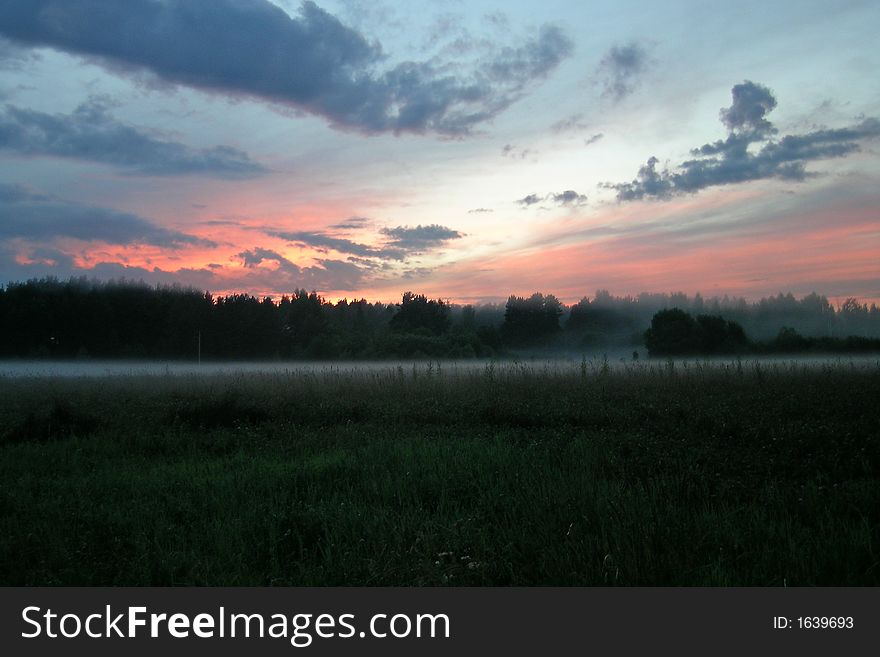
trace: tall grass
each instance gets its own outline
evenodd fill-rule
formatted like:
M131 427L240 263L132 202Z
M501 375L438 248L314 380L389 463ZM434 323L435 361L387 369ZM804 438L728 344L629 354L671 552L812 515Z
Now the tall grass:
M340 367L289 373L207 376L0 380L0 584L399 585L877 585L880 581L880 404L880 366L727 363L669 363L616 366L588 361L553 365L490 363L476 369L436 363L357 369Z

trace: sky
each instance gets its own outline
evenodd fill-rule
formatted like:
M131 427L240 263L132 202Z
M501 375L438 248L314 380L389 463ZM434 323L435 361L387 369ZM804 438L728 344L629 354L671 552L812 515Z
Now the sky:
M406 289L459 303L492 302L541 290L570 304L603 288L617 295L676 291L754 299L785 292L880 302L880 55L874 45L880 22L880 2L870 1L650 2L545 0L541 2L331 0L0 0L0 283L45 276L126 279L264 296L313 289L325 297L396 301Z

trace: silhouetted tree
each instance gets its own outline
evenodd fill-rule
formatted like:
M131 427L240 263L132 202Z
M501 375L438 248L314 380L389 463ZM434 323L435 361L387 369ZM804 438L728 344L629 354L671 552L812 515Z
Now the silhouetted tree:
M651 327L645 333L645 345L652 356L662 356L713 355L741 353L749 347L749 341L744 330L739 324L725 319L719 315L698 315L696 319L680 308L672 308L657 312L651 321Z
M698 353L701 345L696 321L690 314L679 308L672 308L657 312L652 319L651 326L644 334L645 345L651 355L690 355Z
M543 341L560 331L559 319L563 312L562 304L554 295L545 295L537 292L527 298L519 297L511 295L507 302L502 329L502 337L511 344L516 345L534 344Z
M796 330L790 327L782 327L774 340L770 345L771 351L785 353L792 353L803 352L809 350L811 346L811 341L798 333Z
M402 300L395 315L391 318L390 327L397 332L425 332L435 335L439 335L445 332L450 327L449 308L447 304L441 300L428 300L425 295L417 295L407 290L402 296Z
M638 316L638 309L630 298L614 299L606 290L599 290L592 301L585 297L571 307L565 327L566 332L575 337L581 345L599 345L622 336L632 334L642 323Z
M660 311L654 315L650 327L645 333L645 343L650 355L714 355L740 353L748 347L749 343L743 328L737 323L715 315L700 315L695 319L688 313L678 307Z
M726 320L722 316L708 315L698 315L696 319L696 326L700 344L700 353L710 355L740 353L748 347L748 340L743 329L738 323Z

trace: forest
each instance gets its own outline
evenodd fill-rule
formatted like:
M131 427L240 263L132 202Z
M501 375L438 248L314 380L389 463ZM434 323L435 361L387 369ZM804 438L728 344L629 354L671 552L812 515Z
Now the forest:
M880 350L880 308L849 298L835 308L825 297L812 293L799 299L788 293L751 302L731 297L705 299L700 295L642 293L636 296L616 297L602 290L567 307L554 295L537 292L528 297L510 296L505 304L462 305L406 291L398 304L343 299L332 303L314 292L296 290L277 299L241 294L218 296L191 288L156 286L124 280L106 282L77 278L66 280L46 278L8 284L0 290L0 358L110 358L208 360L299 359L464 358L532 354L575 353L647 349L650 355L702 355L748 353L856 352Z

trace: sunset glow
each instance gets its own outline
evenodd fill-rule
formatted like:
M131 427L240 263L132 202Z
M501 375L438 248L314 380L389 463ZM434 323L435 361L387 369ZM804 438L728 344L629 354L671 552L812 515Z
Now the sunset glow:
M331 299L364 297L391 303L406 289L462 303L503 300L508 295L545 291L570 304L603 288L617 295L678 291L754 299L785 292L880 302L880 126L873 30L880 24L880 6L873 2L802 2L793 18L789 3L644 3L640 2L454 3L447 5L335 0L317 4L278 0L84 2L77 0L0 0L0 277L3 283L44 276L140 279L152 284L178 284L221 294L237 292L278 297L303 287ZM101 35L96 21L78 20L95 7L120 33ZM159 25L171 35L168 49L151 40ZM193 34L181 9L184 4L201 27ZM138 35L121 47L127 25Z

